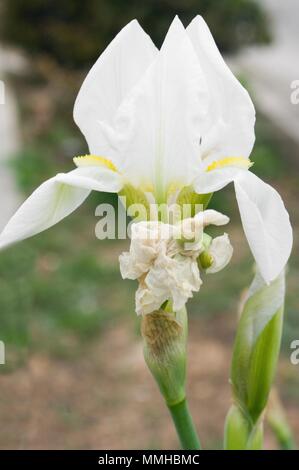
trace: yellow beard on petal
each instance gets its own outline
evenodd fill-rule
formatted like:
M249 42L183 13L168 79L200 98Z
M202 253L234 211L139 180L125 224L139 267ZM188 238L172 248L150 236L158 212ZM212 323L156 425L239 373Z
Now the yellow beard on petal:
M116 167L111 160L108 159L104 157L93 155L86 155L84 156L80 156L73 159L74 162L77 167L88 166L98 166L105 167L110 170L115 172L119 172L118 171Z
M249 158L239 157L226 157L219 160L216 160L209 165L206 169L207 172L231 166L233 167L237 167L241 168L248 169L253 165L253 161L252 163Z

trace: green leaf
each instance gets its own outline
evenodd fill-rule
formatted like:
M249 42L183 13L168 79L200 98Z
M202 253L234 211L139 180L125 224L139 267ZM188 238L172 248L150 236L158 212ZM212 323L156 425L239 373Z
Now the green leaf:
M274 376L280 347L282 327L284 297L285 293L284 272L267 286L258 272L249 290L248 298L245 304L238 327L233 354L231 372L231 380L235 401L244 412L249 416L253 423L257 422L266 404Z

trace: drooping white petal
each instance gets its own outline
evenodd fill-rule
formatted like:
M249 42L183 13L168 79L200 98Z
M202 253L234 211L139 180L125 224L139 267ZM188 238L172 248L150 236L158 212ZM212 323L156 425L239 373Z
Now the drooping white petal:
M255 113L253 104L247 92L235 77L225 63L216 45L212 35L207 25L201 16L196 16L195 18L187 28L187 32L194 46L209 87L210 99L209 108L206 120L206 125L202 137L201 147L203 156L207 156L212 154L221 158L228 156L237 156L248 157L252 149L255 138L254 133Z
M235 189L241 217L245 234L252 252L262 275L267 284L278 276L286 264L291 252L293 236L288 213L279 194L269 185L264 182L251 172L242 172L235 181Z
M136 20L134 20L125 26L101 55L88 74L79 92L74 109L74 119L87 140L91 153L106 156L110 158L114 156L113 130L110 125L117 109L125 96L141 77L156 55L157 51L149 36L145 33Z
M206 84L195 52L183 26L177 17L170 27L160 52L145 74L141 81L137 84L119 109L116 119L120 141L124 172L136 183L152 184L158 199L162 200L169 182L175 182L185 184L189 183L200 163L199 141L208 103L206 91Z
M106 169L101 169L97 167L91 167L87 168L79 168L65 174L61 173L50 179L45 182L33 192L31 196L26 200L9 221L0 235L0 249L27 238L43 231L54 225L67 216L83 203L92 190L112 192L119 190L121 187L121 181L119 175Z

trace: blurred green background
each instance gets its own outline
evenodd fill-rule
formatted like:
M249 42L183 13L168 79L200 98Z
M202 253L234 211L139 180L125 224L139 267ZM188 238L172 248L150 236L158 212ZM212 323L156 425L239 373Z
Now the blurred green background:
M86 203L70 217L50 230L0 254L0 338L6 344L6 366L0 366L0 387L3 399L0 405L0 415L7 425L0 432L0 448L172 448L178 444L161 399L143 363L138 324L134 311L135 283L121 280L117 256L128 247L126 241L98 241L94 236L96 206L103 201L117 202L115 196L93 193ZM27 65L23 73L9 72L6 77L17 99L22 141L20 151L10 157L8 164L24 198L46 178L72 167L72 156L87 153L86 143L72 120L72 106L86 72L113 37L128 21L136 17L159 46L174 15L178 13L186 25L198 12L205 17L221 50L231 55L244 45L269 43L272 29L259 3L249 0L192 0L181 2L175 0L151 1L91 0L87 1L65 0L46 2L39 0L8 0L2 2L0 13L0 40L2 45L16 48L26 56ZM212 207L231 215L229 230L235 249L233 261L225 270L206 279L201 290L190 303L190 349L189 390L191 402L206 447L221 448L223 420L231 399L228 381L230 358L240 296L252 278L252 258L243 235L233 191L230 187L213 197ZM296 205L298 194L298 169L293 159L296 149L291 141L262 114L258 113L256 145L252 157L255 172L280 191L289 209L295 228L299 222L299 214ZM299 373L288 361L290 340L299 338L298 305L298 280L299 258L295 249L290 265L282 357L278 377L279 389L292 423L299 419L298 400ZM277 446L273 437L269 432L266 443L269 448ZM246 75L243 80L250 89Z
M36 56L45 54L63 66L76 68L85 67L95 61L99 54L99 50L103 50L120 29L133 18L138 18L143 27L150 32L151 36L158 46L162 43L165 34L174 16L178 14L183 22L188 24L199 11L204 17L214 32L215 38L222 51L236 50L240 46L254 42L264 42L269 40L269 33L263 11L254 0L188 0L184 2L176 0L146 0L142 2L135 0L124 1L120 0L90 0L84 3L79 0L54 0L47 2L40 0L30 0L25 2L21 0L14 0L5 2L5 22L1 25L4 39L22 46ZM29 28L29 23L35 26Z

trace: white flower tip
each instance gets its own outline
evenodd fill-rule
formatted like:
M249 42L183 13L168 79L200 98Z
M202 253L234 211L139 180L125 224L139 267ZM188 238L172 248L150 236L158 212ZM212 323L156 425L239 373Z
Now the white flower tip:
M176 14L172 22L173 25L176 25L180 27L182 26L184 27L178 15L179 14Z
M123 29L123 30L130 29L134 31L134 30L138 32L142 32L144 35L144 31L138 20L135 18L129 22Z
M198 14L192 19L188 26L188 28L194 27L197 26L204 25L204 27L208 27L204 19L201 15Z
M130 21L132 22L128 22L130 23L128 24L135 25L141 26L140 25L137 19L135 18Z
M179 15L176 15L171 23L167 33L163 42L161 50L163 50L167 48L172 46L173 47L177 44L182 40L182 37L187 36L185 28L178 16Z
M230 221L229 217L217 211L212 209L208 209L195 215L195 219L201 222L203 226L212 225L220 226L225 225Z

